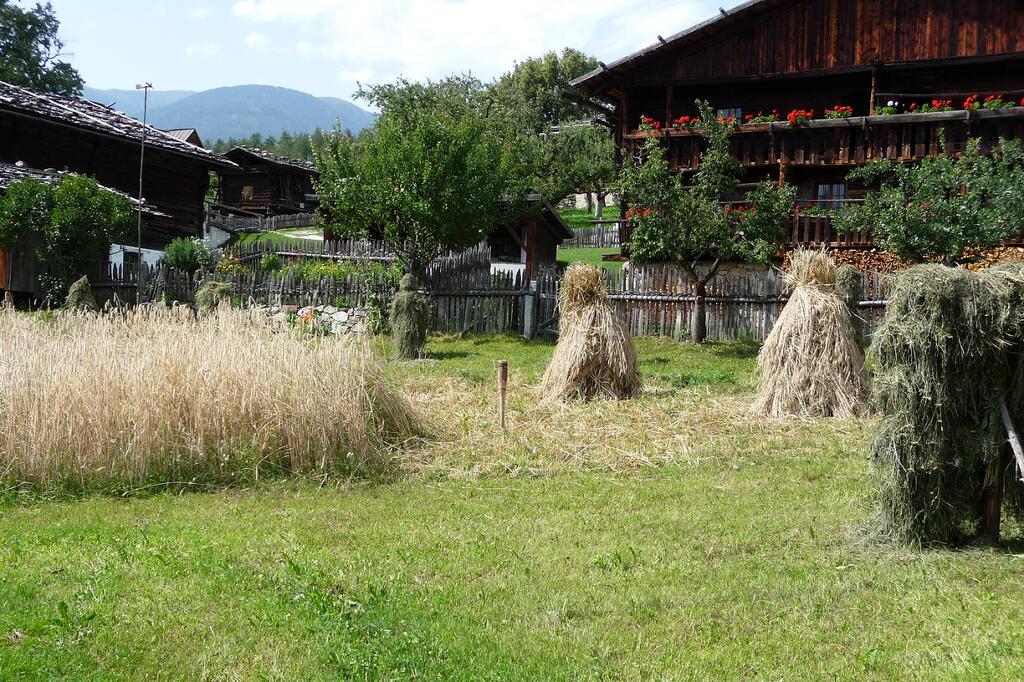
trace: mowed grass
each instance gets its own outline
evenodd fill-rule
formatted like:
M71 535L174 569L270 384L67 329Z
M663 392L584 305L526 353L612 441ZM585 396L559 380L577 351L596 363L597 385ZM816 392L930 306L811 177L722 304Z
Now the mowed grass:
M583 262L611 270L621 270L624 261L610 260L604 260L604 255L616 255L620 253L620 248L558 248L556 257L559 265L566 266L574 262Z
M751 418L746 411L753 385L753 346L715 345L699 348L651 338L638 343L648 387L639 400L582 406L546 407L532 389L552 350L551 344L473 337L433 337L427 359L390 370L434 425L434 440L410 451L403 479L386 484L313 480L262 483L254 488L189 492L188 485L160 494L23 501L0 508L0 679L701 679L1019 679L1024 673L1023 549L905 551L863 543L857 532L872 515L874 487L866 456L871 421L776 422ZM494 365L503 358L511 362L509 431L497 428Z

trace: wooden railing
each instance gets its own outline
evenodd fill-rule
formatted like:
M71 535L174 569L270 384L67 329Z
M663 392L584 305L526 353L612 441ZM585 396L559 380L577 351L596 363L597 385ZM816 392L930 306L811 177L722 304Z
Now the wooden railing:
M776 166L852 166L876 160L914 161L939 154L942 150L942 138L944 134L947 151L954 154L962 151L970 138L980 138L984 149L989 149L1001 138L1024 139L1024 106L996 110L957 111L815 120L801 126L792 126L783 122L739 125L731 139L732 154L744 167L753 168ZM633 155L639 154L646 139L652 136L664 137L668 145L668 158L673 170L695 170L705 143L698 130L690 129L657 131L635 131L624 136L625 151Z
M812 216L814 215L795 214L789 226L787 238L787 246L803 246L816 247L827 246L833 248L870 248L873 244L870 234L861 232L844 234L837 231L833 225L832 217L828 215Z

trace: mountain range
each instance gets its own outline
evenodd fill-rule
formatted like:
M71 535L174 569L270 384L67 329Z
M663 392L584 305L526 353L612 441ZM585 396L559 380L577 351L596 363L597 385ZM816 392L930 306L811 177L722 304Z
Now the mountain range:
M349 130L354 134L374 123L375 115L347 101L332 97L318 97L292 89L262 85L243 85L217 88L198 92L150 90L147 122L161 129L196 128L206 146L212 145L217 139L246 138L256 133L265 136L278 136L283 130L294 134L311 133L318 129L330 130L339 122L343 130ZM107 105L141 120L143 116L143 92L135 90L103 90L86 86L82 94L85 98Z

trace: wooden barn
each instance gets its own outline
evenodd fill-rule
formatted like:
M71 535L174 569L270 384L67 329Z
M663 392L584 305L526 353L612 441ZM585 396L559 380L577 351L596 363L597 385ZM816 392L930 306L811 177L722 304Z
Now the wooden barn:
M223 206L235 208L265 216L271 216L313 212L319 204L316 198L313 182L317 175L314 163L277 156L263 150L241 147L236 147L221 155L236 165L219 171L219 201Z
M493 232L487 239L492 255L492 269L522 269L526 279L530 278L540 269L555 267L558 246L565 240L573 238L573 232L550 203L537 194L533 194L526 199L533 209L528 216L513 224L504 226Z
M205 213L204 204L211 171L233 169L236 164L213 153L95 102L43 93L0 82L0 162L11 164L23 163L27 168L65 170L91 176L103 185L137 197L141 138L145 128L146 139L143 198L156 211L144 217L143 248L160 250L175 237L200 235Z
M949 2L936 0L752 0L696 26L659 40L651 46L597 69L572 83L577 92L568 95L601 111L613 125L622 154L634 154L650 135L665 136L670 165L684 174L696 170L703 140L680 118L697 116L695 99L707 99L722 117L734 117L738 124L731 149L745 170L745 183L778 178L798 186L800 202L828 210L863 197L864 188L847 185L846 176L852 168L879 158L909 163L938 152L943 134L949 150L960 151L969 138L980 138L986 146L1002 138L1024 138L1024 70L1024 1ZM828 216L794 216L791 242L861 245L835 235ZM800 109L813 111L808 122L790 125L787 114ZM653 119L661 130L639 130L642 115ZM826 118L826 111L839 107L841 117Z

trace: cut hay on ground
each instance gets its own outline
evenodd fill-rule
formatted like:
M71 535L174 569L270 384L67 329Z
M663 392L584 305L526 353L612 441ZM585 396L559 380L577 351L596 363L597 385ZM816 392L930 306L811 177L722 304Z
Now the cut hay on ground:
M559 298L560 324L560 336L550 363L541 381L541 391L546 400L564 400L578 398L587 401L595 399L627 399L640 391L641 383L635 347L632 339L605 300L606 296L601 270L595 266L574 262L566 271Z
M916 266L895 279L886 315L873 340L872 351L877 367L874 392L884 417L872 449L872 459L881 476L880 515L877 529L882 536L911 544L956 543L972 538L978 530L980 498L987 466L1001 456L1006 437L1001 418L1000 401L1005 397L1015 424L1024 425L1024 379L1019 359L1024 347L1024 263L1000 265L978 273L936 265ZM1010 512L1021 513L1019 489L1010 468L1005 475L1007 488L1017 488L1006 498Z
M836 267L826 252L802 250L793 255L785 280L791 291L790 298L759 353L760 387L752 408L755 414L771 417L844 417L859 414L867 403L868 379L855 325L846 304L836 292Z
M46 487L59 482L75 488L133 486L141 483L250 480L273 473L372 474L388 469L396 448L417 434L417 424L406 401L385 381L379 362L364 344L340 336L314 340L272 331L240 311L223 308L196 321L188 310L133 311L109 315L59 314L55 319L3 311L0 327L0 480Z

